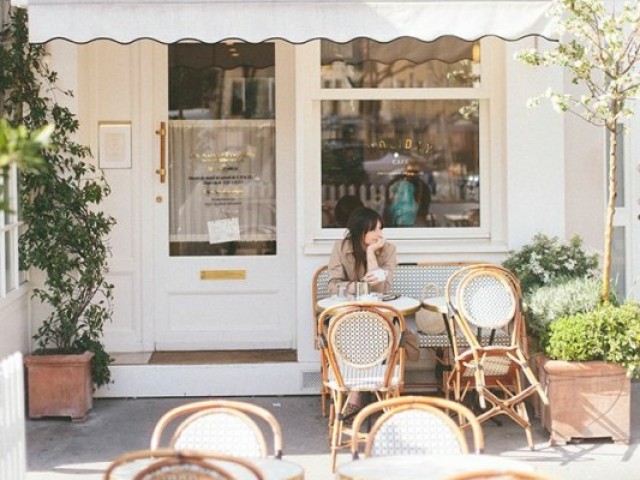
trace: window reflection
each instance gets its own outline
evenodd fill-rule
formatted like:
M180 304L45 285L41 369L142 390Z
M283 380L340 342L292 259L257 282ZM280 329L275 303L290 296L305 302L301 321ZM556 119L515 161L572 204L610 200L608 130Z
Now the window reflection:
M170 256L212 256L275 255L277 251L276 223L275 122L275 47L273 43L253 44L238 42L225 42L216 44L173 44L169 46L169 126L168 130L169 160L169 202Z
M344 212L341 201L352 197L382 214L388 227L459 227L480 226L480 201L479 137L477 102L465 100L349 100L345 101L325 100L322 104L322 224L324 228L343 227ZM476 113L463 115L464 111Z
M479 61L479 43L466 41L456 37L444 37L432 42L425 42L412 38L405 37L387 43L377 42L371 39L363 38L344 43L338 43L323 39L321 46L321 80L323 88L414 88L475 87L480 80L478 65Z

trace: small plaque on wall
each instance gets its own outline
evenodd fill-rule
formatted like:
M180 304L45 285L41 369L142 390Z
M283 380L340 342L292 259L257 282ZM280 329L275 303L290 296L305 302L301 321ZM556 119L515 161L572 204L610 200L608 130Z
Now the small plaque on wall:
M132 162L131 131L131 124L128 122L101 122L99 125L99 167L105 169L122 169L131 168Z

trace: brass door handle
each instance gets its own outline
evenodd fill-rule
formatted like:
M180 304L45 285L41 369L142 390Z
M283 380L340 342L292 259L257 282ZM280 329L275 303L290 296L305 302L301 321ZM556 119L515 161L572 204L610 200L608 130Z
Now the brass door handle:
M165 183L166 181L166 123L161 121L160 125L160 129L155 132L156 134L160 136L160 168L156 169L156 173L160 176L160 183Z

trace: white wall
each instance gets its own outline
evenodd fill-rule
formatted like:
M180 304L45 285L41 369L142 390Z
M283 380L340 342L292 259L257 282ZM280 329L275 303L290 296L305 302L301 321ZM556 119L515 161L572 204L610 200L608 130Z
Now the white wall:
M565 114L565 149L566 169L567 173L565 182L566 202L566 228L567 236L580 235L584 240L585 245L602 252L604 240L603 236L606 205L607 200L605 196L606 160L605 143L606 135L603 127L596 127L574 115ZM565 78L565 91L573 91L569 81Z
M30 350L30 336L31 332L29 322L29 294L27 286L23 287L11 293L4 299L0 301L0 336L0 358L3 358L14 352L19 351L27 354Z
M527 108L526 100L542 93L549 87L559 88L562 80L560 74L543 68L533 68L513 60L513 55L524 48L531 48L536 40L526 39L522 41L507 44L506 123L506 147L508 160L507 193L508 242L511 249L516 249L529 242L532 236L539 232L563 237L565 233L565 204L564 191L565 185L564 116L557 113L546 103L536 108Z
M146 44L142 41L126 46L106 41L98 41L78 47L79 71L79 95L82 99L79 116L85 143L89 145L95 159L99 161L99 123L130 123L132 135L132 157L131 168L112 168L102 170L112 190L100 207L118 220L108 239L111 250L108 279L114 286L114 294L112 322L106 325L104 341L110 352L143 351L141 300L142 296L141 279L141 232L143 228L140 203L143 187L140 177L142 173L141 158L140 105L139 84L140 52Z

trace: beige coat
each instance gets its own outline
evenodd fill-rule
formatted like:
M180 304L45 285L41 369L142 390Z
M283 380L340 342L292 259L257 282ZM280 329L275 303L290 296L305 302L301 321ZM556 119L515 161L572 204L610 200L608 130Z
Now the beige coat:
M355 272L355 259L353 252L352 243L348 240L345 242L338 240L334 245L328 265L329 279L328 287L330 295L336 294L341 283L346 284L359 280L367 273L363 271L359 272ZM396 247L386 241L382 248L376 252L376 257L379 267L387 272L387 276L384 282L379 283L372 287L372 291L381 292L389 292L392 286L393 276L397 264L396 255Z

